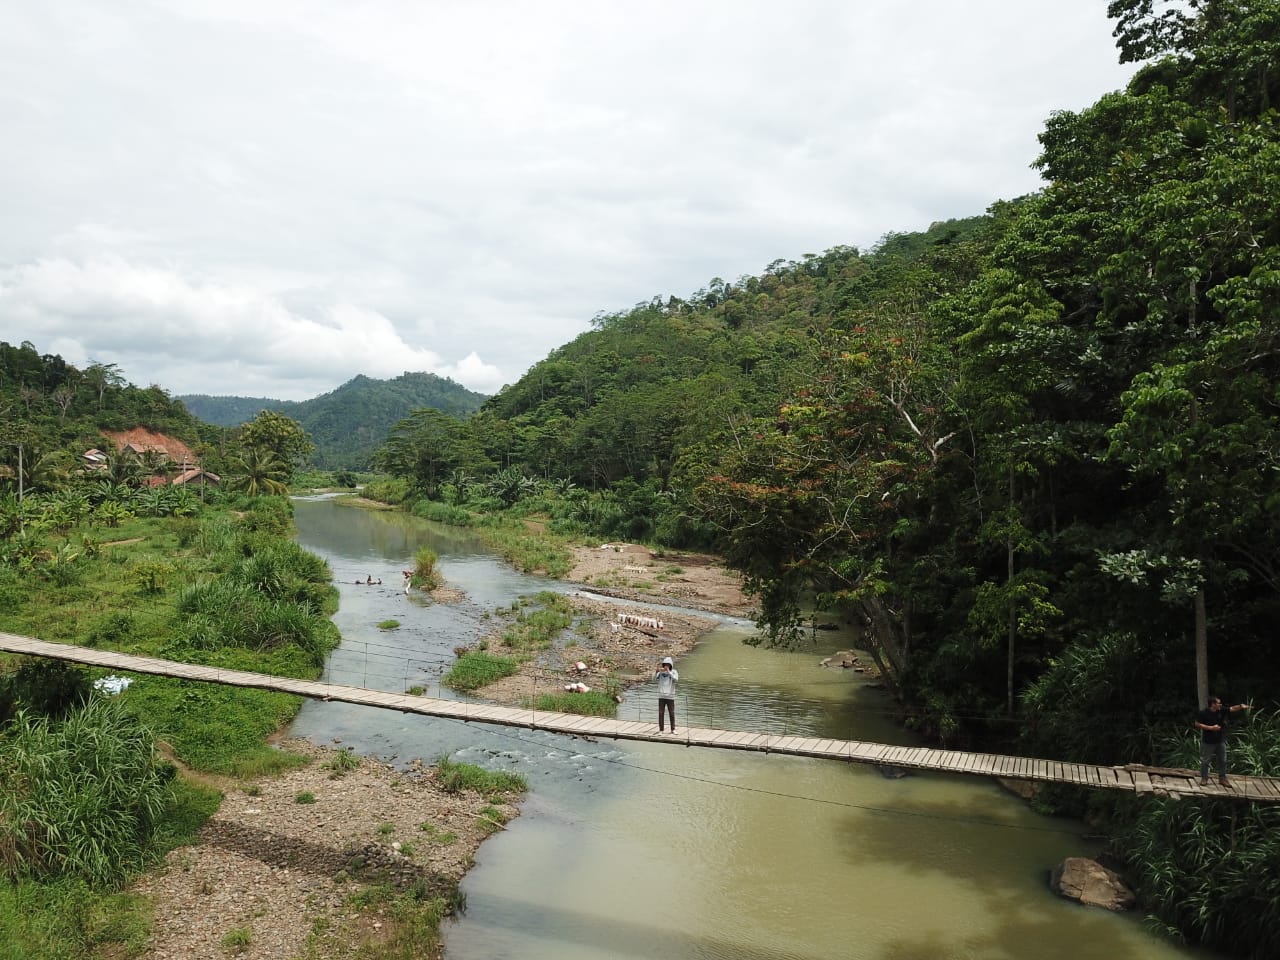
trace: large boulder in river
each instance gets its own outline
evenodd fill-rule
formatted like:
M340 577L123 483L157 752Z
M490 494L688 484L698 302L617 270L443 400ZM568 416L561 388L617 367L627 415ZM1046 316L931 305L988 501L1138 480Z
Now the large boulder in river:
M1135 895L1115 872L1088 858L1069 857L1052 870L1049 883L1053 890L1065 898L1077 900L1083 904L1118 911L1132 908L1136 900Z

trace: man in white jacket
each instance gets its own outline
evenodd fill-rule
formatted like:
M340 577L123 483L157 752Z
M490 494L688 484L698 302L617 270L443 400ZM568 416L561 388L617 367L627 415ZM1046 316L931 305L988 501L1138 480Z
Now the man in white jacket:
M671 732L676 733L675 708L675 695L678 673L674 666L674 660L670 657L664 657L655 675L658 690L659 728L660 732L664 732L664 716L670 716Z

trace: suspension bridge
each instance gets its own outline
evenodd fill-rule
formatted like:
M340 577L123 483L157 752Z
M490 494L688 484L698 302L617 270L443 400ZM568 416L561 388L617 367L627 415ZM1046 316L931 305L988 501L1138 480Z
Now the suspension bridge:
M1106 766L952 750L709 728L680 728L678 732L660 733L652 722L630 721L426 697L179 662L51 642L0 632L0 651L47 658L113 670L287 693L323 701L335 701L463 721L552 732L587 738L660 742L695 747L737 750L835 760L906 769L1077 785L1085 788L1119 790L1152 796L1229 798L1260 803L1280 803L1280 778L1233 776L1228 784L1201 784L1195 771L1138 765Z

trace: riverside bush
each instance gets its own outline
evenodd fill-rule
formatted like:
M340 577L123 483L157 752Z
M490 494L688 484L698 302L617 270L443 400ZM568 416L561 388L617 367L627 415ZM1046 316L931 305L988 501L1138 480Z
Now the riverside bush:
M435 501L422 499L414 502L411 512L415 516L452 526L467 527L474 525L474 515L469 511L460 507Z
M61 661L45 660L28 660L11 675L0 676L0 724L4 724L20 710L24 710L32 718L59 718L82 705L89 699L92 688L88 676L83 669Z
M456 793L466 790L471 790L490 800L505 800L513 795L527 791L527 782L523 776L503 771L489 771L476 765L453 761L446 757L438 759L436 770L436 782L445 792Z
M1141 901L1162 924L1195 942L1238 956L1280 957L1280 807L1263 804L1242 804L1235 800L1125 798L1118 804L1119 822L1111 848L1130 868ZM1230 770L1242 775L1273 776L1280 772L1280 721L1276 714L1260 712L1232 729L1228 751ZM1166 752L1158 763L1195 770L1199 763L1198 738L1190 735L1166 742Z
M414 559L413 584L425 590L432 590L439 586L440 579L436 569L438 554L428 546L423 546L415 552Z

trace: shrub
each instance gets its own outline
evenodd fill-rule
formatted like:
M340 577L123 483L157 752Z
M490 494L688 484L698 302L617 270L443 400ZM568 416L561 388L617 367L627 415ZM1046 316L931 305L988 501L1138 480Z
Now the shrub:
M438 556L430 547L423 546L414 554L413 584L429 591L439 586L439 577L436 571Z
M480 688L517 672L518 664L515 659L480 651L467 651L441 679L442 684L458 691L468 691Z
M331 772L330 779L339 779L347 773L358 768L360 764L360 760L351 749L347 748L336 753L325 765Z
M430 500L418 500L413 505L411 513L416 516L444 524L461 527L471 527L475 521L471 512L461 507Z
M104 645L111 647L121 647L133 639L136 627L133 615L126 612L116 611L104 615L94 622L85 639L86 645L93 647Z
M61 661L41 659L26 661L15 673L0 678L0 723L6 722L22 709L33 718L60 718L82 705L89 699L92 687L88 676L83 669Z
M1136 876L1139 898L1161 922L1188 939L1236 956L1280 956L1280 809L1273 805L1241 804L1234 800L1125 798L1119 805L1121 824L1111 847ZM1252 776L1274 776L1280 769L1280 716L1260 712L1232 731L1229 758L1233 769ZM1183 768L1198 766L1199 752L1197 738L1191 735L1168 743L1160 762Z

